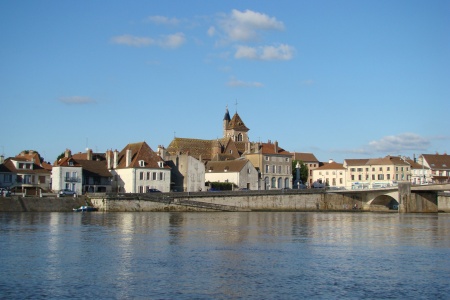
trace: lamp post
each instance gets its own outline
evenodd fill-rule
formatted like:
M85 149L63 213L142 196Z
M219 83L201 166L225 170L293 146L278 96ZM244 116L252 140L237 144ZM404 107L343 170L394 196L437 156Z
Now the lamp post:
M300 189L301 180L300 177L300 170L301 166L299 162L297 160L296 169L296 177L295 184L297 185L297 189Z

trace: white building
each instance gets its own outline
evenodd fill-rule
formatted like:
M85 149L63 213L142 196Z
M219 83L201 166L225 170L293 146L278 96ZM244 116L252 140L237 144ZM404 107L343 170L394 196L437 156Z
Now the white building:
M236 188L246 188L250 190L258 190L258 172L251 162L246 159L237 159L239 160L221 161L211 161L207 162L206 166L205 179L208 182L226 182L233 183Z
M162 158L150 148L146 142L128 144L120 153L117 151L107 151L106 157L108 168L114 177L113 182L113 191L129 193L145 193L150 189L157 189L163 192L170 192L171 172L170 167L166 165Z

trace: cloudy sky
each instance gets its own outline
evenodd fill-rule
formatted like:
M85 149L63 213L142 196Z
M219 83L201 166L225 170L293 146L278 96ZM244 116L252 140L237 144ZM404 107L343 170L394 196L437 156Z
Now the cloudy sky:
M97 152L124 148L129 143L146 141L155 151L158 145L168 146L173 137L214 139L222 136L222 120L227 106L232 116L237 111L247 126L251 141L276 141L287 151L312 152L321 161L334 160L340 162L347 158L371 158L392 155L418 156L423 153L450 152L450 1L302 1L206 1L25 1L0 1L0 53L1 153L8 157L30 149L39 151L46 160L52 162L67 148L76 153L90 148Z

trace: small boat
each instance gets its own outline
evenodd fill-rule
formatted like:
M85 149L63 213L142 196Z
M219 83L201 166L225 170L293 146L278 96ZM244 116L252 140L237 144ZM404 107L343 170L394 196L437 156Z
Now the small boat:
M73 211L76 212L87 212L98 211L98 208L92 207L93 206L84 205L86 206L81 206L78 208L74 208Z

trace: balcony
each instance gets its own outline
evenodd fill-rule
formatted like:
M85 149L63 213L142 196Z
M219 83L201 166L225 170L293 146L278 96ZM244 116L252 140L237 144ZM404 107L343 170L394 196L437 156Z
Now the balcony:
M65 177L65 182L76 183L81 182L81 179L77 177Z

